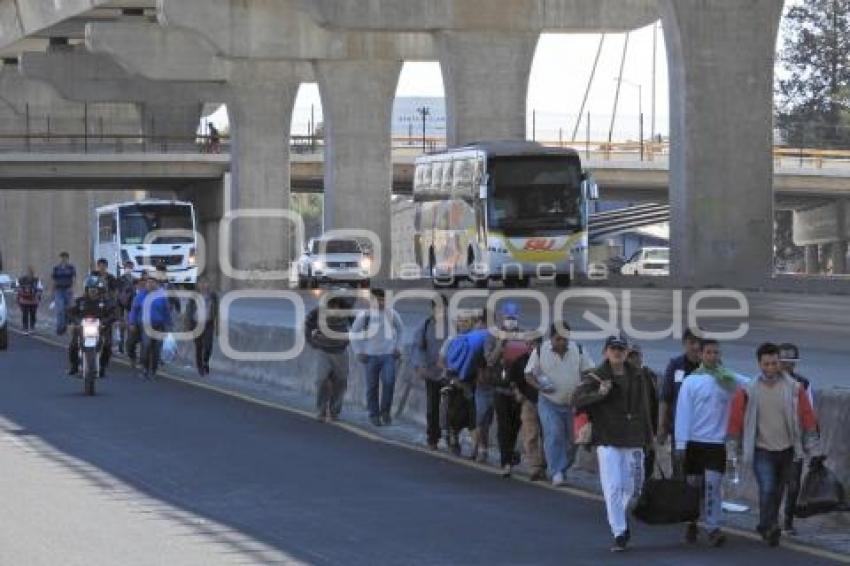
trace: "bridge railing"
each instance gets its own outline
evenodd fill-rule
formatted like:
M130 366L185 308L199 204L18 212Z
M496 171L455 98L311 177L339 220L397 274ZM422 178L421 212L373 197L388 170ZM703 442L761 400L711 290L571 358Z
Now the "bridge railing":
M0 153L66 153L97 154L152 153L180 154L195 153L229 153L232 139L227 135L215 136L203 135L187 136L93 133L45 133L0 133ZM669 161L670 143L666 140L660 142L640 141L611 142L590 140L571 142L560 140L538 140L541 144L552 147L574 148L587 161L632 161L664 164ZM773 150L775 167L782 168L842 169L850 167L850 149L797 148L778 144ZM394 155L416 156L446 149L446 138L434 136L393 136L391 145ZM324 152L325 140L319 135L291 135L290 139L291 151L296 154L320 154Z

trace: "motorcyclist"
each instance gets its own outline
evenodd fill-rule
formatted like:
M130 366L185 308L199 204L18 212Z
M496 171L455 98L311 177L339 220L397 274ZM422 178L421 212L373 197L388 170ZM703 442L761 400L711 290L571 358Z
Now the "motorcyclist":
M103 377L111 355L111 327L117 317L117 307L115 301L108 296L107 283L99 277L92 275L86 279L84 287L84 295L76 298L67 310L68 318L72 326L71 339L68 350L70 367L67 375L76 375L79 371L79 351L82 334L81 321L86 318L97 318L101 324L101 333L102 347L100 355L100 372L99 377Z
M108 261L104 258L99 258L96 263L96 270L92 272L92 274L104 280L106 286L107 296L111 299L116 299L119 286L119 282L117 278L108 271Z

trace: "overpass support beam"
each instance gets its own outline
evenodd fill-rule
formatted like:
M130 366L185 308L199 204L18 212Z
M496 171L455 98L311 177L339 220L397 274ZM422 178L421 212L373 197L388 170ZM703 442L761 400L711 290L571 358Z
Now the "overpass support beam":
M712 285L752 287L763 285L773 274L773 197L772 130L773 72L777 33L784 0L717 0L711 3L700 0L662 0L661 7L670 65L671 149L671 234L673 274L683 285L704 286Z
M292 112L300 80L290 63L246 63L240 66L238 75L233 82L228 106L231 122L232 145L231 156L232 179L230 201L230 211L261 210L269 215L288 210L290 201L290 128ZM236 269L244 271L279 271L287 269L291 259L290 224L283 218L260 218L249 212L243 212L244 217L233 221L231 245L231 263ZM260 285L257 277L251 276L252 280L238 282L241 287Z
M539 35L535 32L481 31L472 32L444 31L437 35L437 46L445 85L447 109L447 140L449 145L458 145L480 140L511 139L526 139L526 115L528 86L531 67Z
M391 155L391 124L393 101L401 68L401 62L388 60L361 60L333 61L317 61L315 68L322 99L328 145L325 156L325 229L363 229L372 231L381 243L381 269L378 277L389 277L391 264L391 213L390 209L393 174Z

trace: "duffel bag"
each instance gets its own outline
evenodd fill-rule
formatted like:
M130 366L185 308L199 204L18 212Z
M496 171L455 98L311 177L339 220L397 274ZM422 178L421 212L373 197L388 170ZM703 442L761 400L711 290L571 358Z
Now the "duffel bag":
M633 511L634 517L640 521L651 525L672 524L695 521L700 517L700 492L698 488L689 484L684 479L668 478L664 477L663 472L659 469L662 478L650 478L645 481L641 494Z

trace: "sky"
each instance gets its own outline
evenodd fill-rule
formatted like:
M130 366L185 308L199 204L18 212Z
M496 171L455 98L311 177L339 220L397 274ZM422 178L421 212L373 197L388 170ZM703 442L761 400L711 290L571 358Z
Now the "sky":
M575 124L601 38L600 34L549 34L540 36L530 76L528 96L528 136L532 135L532 114L536 114L536 140L569 139ZM652 131L652 117L655 113L656 132L664 136L669 135L669 104L666 49L660 23L630 32L623 74L623 80L613 132L615 141L639 139L640 107L643 111L645 137L649 138ZM619 70L627 34L606 34L596 74L589 95L584 116L590 113L590 136L594 141L607 139L612 117ZM404 64L395 96L413 96L442 97L444 93L439 62L409 62ZM291 130L295 134L306 134L312 106L317 120L321 121L321 104L317 84L302 84L295 105ZM654 111L652 101L653 71L653 30L657 26L657 37L655 85L656 97ZM587 136L587 122L583 117L577 139L582 140ZM217 122L226 123L226 112L220 111L212 119Z

